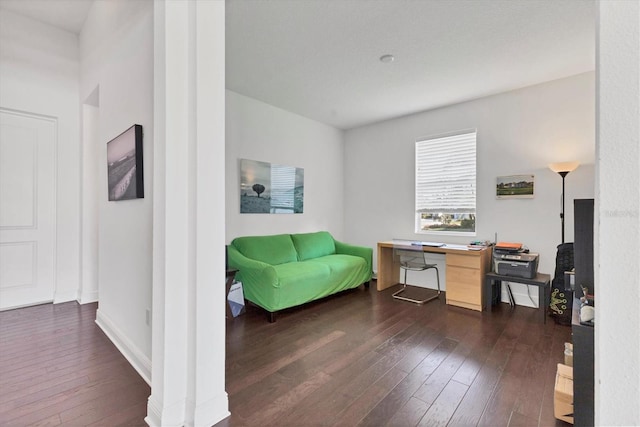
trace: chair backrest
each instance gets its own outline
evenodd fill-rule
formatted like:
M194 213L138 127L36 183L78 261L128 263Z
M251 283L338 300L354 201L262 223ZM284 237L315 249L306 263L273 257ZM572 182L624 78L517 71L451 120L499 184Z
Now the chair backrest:
M394 260L398 261L402 268L415 269L423 269L428 267L422 245L410 244L394 244L393 253Z

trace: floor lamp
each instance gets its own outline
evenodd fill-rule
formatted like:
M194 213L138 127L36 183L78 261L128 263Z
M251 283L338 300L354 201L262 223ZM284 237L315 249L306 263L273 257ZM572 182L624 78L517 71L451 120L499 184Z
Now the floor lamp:
M562 178L562 200L560 217L561 219L561 231L562 239L561 243L565 243L565 233L564 235L565 228L564 223L565 201L565 179L566 175L575 170L579 166L579 162L562 162L558 163L553 163L549 164L549 168L553 171L559 174Z

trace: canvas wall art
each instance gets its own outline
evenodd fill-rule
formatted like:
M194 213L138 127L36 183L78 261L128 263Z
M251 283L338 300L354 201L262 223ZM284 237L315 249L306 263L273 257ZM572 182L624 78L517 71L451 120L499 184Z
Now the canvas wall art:
M107 143L108 181L108 197L109 201L117 201L140 198L144 198L143 167L143 156L142 143L143 133L141 125L136 124L131 127Z
M505 176L497 177L496 194L496 199L521 198L534 198L534 175L513 175L511 176Z
M246 159L240 159L240 213L303 213L304 195L304 169L291 166L287 166Z

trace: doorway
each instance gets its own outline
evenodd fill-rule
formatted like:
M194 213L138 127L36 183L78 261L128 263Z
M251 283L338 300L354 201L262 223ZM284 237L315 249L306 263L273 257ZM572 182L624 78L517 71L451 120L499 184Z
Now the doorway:
M39 115L0 108L0 310L3 310L53 301L56 282L55 266L56 192L56 153L57 119Z

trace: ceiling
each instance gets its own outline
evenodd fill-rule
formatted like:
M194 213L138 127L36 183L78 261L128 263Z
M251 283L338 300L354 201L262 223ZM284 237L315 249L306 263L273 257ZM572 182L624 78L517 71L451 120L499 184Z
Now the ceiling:
M79 34L86 19L93 0L0 0L0 9L5 9L73 33Z
M595 66L595 2L579 0L274 0L268 1L226 0L226 85L228 89L309 118L344 129L435 108L593 70ZM395 61L383 64L378 58L385 54L395 55Z
M595 0L230 0L226 0L226 87L233 91L341 129L346 129L581 73L595 69ZM0 0L0 7L79 34L93 0ZM384 63L378 59L385 54L394 54L394 62Z

